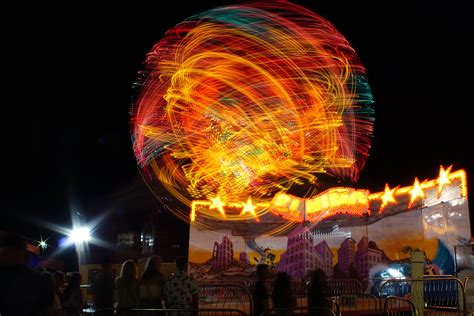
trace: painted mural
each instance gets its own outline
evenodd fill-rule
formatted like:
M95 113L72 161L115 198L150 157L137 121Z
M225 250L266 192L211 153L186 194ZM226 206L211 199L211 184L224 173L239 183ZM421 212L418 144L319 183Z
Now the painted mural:
M411 209L398 205L396 209L388 209L376 216L368 217L336 217L317 223L298 223L284 233L270 235L259 235L259 222L250 222L241 230L236 229L204 230L191 224L189 250L190 272L201 282L235 279L250 279L257 263L268 263L274 271L284 271L296 278L303 278L307 276L308 271L318 268L324 270L327 276L334 278L352 278L360 280L377 277L396 277L410 274L410 255L413 250L422 250L425 255L425 274L455 274L454 248L470 239L469 211L467 198L459 194L459 183L454 183L451 187L445 189L444 197L436 195L435 189L426 191L426 196L422 203ZM467 265L462 268L473 268Z

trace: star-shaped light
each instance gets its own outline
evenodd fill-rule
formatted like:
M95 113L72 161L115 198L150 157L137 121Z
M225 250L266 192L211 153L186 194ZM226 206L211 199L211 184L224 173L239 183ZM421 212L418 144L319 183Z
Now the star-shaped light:
M48 245L47 245L46 241L42 240L39 242L38 243L38 248L39 246L42 250L46 250Z
M252 204L252 201L250 196L245 204L243 203L241 204L243 208L241 213L240 214L240 215L244 215L248 213L252 214L255 217L257 217L255 212L256 206Z
M439 198L443 189L444 185L451 183L451 180L449 179L449 175L452 168L452 165L445 170L443 166L440 166L440 170L438 180L437 178L438 188L438 198Z
M395 191L400 187L398 186L392 189L389 188L388 184L386 184L384 193L381 197L382 201L382 206L381 204L380 210L383 210L388 203L392 203L397 204L397 202L394 197L393 195Z
M425 197L425 194L421 186L419 181L418 178L415 178L415 180L413 188L410 192L411 196L409 206L408 204L409 209L411 207L413 203L418 197L423 198Z
M225 205L224 201L223 203L219 196L218 196L214 198L210 198L211 202L209 209L216 209L221 213L224 218L226 218L225 212L223 208Z

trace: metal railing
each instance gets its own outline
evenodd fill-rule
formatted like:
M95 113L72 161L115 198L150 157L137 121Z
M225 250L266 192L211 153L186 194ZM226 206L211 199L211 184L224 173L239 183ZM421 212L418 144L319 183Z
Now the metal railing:
M374 295L378 295L381 286L383 282L384 282L391 278L366 278L361 281L361 284L363 293L369 293Z
M331 295L335 296L339 296L345 294L361 294L363 293L362 282L356 279L329 279L328 281L327 279L327 284L331 291Z
M303 307L307 306L307 285L305 280L303 279L293 279L291 282L291 287L292 293L295 298L296 302L296 307ZM267 290L267 294L271 299L273 291L274 287L274 281L267 281L265 284ZM272 301L270 298L270 306L273 307L272 305Z
M234 278L236 279L222 280L206 280L199 283L199 285L235 285L240 286L246 288L250 285L250 281L246 279L242 279Z
M247 288L242 286L236 285L212 284L200 284L198 288L199 306L208 309L234 309L239 310L247 314L252 315L252 309L253 307L251 294Z
M407 316L409 315L414 316L418 315L415 305L409 300L394 296L390 296L385 299L383 310L385 316Z
M334 297L335 301L338 305L340 309L341 313L350 312L360 312L371 313L371 314L380 312L380 307L377 299L374 295L370 294L344 294L339 296Z
M340 316L332 310L326 308L312 307L313 308L305 307L295 307L297 308L281 309L271 309L261 314L261 316L285 316L298 315L321 316Z
M416 302L417 301L422 302L425 310L433 311L437 311L454 314L467 315L466 302L464 286L460 280L454 277L426 277L422 279L391 279L384 282L381 286L379 292L380 297L396 296Z
M464 290L466 302L466 309L468 313L474 314L474 277L465 277L464 286Z
M237 309L192 309L162 309L140 308L124 309L104 308L91 313L83 313L83 315L104 316L108 315L127 316L140 316L144 315L157 316L249 316L244 312Z
M233 309L162 309L140 308L123 309L105 308L100 310L83 313L83 315L100 316L110 315L125 316L139 316L143 315L158 316L249 316L241 310ZM341 316L335 304L335 310L331 310L326 308L322 308L316 307L312 308L304 307L299 307L287 309L271 309L261 314L261 316L274 316L272 315L281 316L300 315L323 316Z

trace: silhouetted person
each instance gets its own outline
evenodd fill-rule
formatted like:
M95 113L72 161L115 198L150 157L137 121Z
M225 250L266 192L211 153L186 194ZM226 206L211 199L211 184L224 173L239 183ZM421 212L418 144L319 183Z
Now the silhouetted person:
M126 260L122 265L120 276L115 280L115 285L117 301L117 309L127 309L134 308L138 307L138 281L136 276L137 270L135 263L131 260ZM128 313L121 311L119 315L127 315Z
M269 272L268 265L264 264L258 264L256 268L256 278L255 282L251 286L251 293L253 304L253 315L260 316L264 312L268 311L268 291L266 286L266 282L269 276Z
M49 278L46 276L34 271L26 266L27 256L25 242L19 235L12 233L0 231L0 315L5 316L23 316L49 315L53 303L54 295L54 289Z
M48 272L41 273L48 281L50 285L53 289L53 302L48 309L48 315L55 316L63 316L64 314L62 308L62 304L59 296L56 291L55 279L54 278L52 274Z
M155 255L148 258L145 265L139 284L139 308L162 308L163 306L162 300L163 292L163 288L165 281L164 275L160 272L161 266L161 258Z
M55 287L55 291L61 303L63 300L63 295L65 287L65 274L61 271L56 271L53 276L54 278Z
M308 306L311 308L322 308L332 310L333 306L333 303L330 298L330 291L327 285L326 276L324 271L320 269L317 269L311 272L309 285L307 293L308 297ZM316 309L309 314L314 315L326 315L320 311Z
M289 275L285 272L279 272L276 277L272 293L273 308L278 309L290 309L296 307L296 298L293 294L291 283ZM291 315L291 311L280 311L277 315L284 316Z
M92 283L92 297L94 306L97 311L103 309L110 309L114 307L114 286L115 280L112 268L112 264L110 263L108 258L106 258L104 263L102 263L102 270L96 273L93 278ZM107 315L112 314L109 312L103 312L99 315Z
M175 308L179 309L183 308L190 309L198 309L198 287L196 282L194 279L187 275L187 260L183 257L178 257L175 262L176 264L177 272L172 275L166 282L164 288L164 295L167 308Z
M82 280L81 274L77 272L73 272L69 280L68 284L64 292L63 299L63 307L65 316L78 316L81 314L84 303L83 298L82 291L80 287Z

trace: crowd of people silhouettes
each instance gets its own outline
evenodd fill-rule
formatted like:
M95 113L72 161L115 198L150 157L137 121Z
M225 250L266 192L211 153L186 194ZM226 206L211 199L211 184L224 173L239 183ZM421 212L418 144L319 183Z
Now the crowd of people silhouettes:
M90 281L93 305L97 315L113 315L117 312L121 315L137 315L129 310L133 308L150 309L170 308L175 309L198 309L198 284L187 272L188 263L186 258L178 257L175 262L177 270L167 279L161 271L161 257L153 255L147 258L141 277L137 276L138 269L136 263L130 259L123 262L119 276L115 278L111 263L108 259L102 265L102 270L96 273ZM83 281L80 273L76 272L66 274L60 271L51 274L43 269L31 269L27 267L25 244L20 236L0 231L0 278L2 282L0 289L1 316L16 315L33 315L70 316L81 315L86 306L81 285ZM279 316L290 316L292 308L296 307L296 299L293 292L289 275L284 272L277 273L270 293L267 288L271 278L271 272L268 265L257 264L254 282L249 286L253 304L253 315L258 316L269 310L270 301ZM324 272L319 269L311 271L307 289L308 307L332 310L332 306Z

